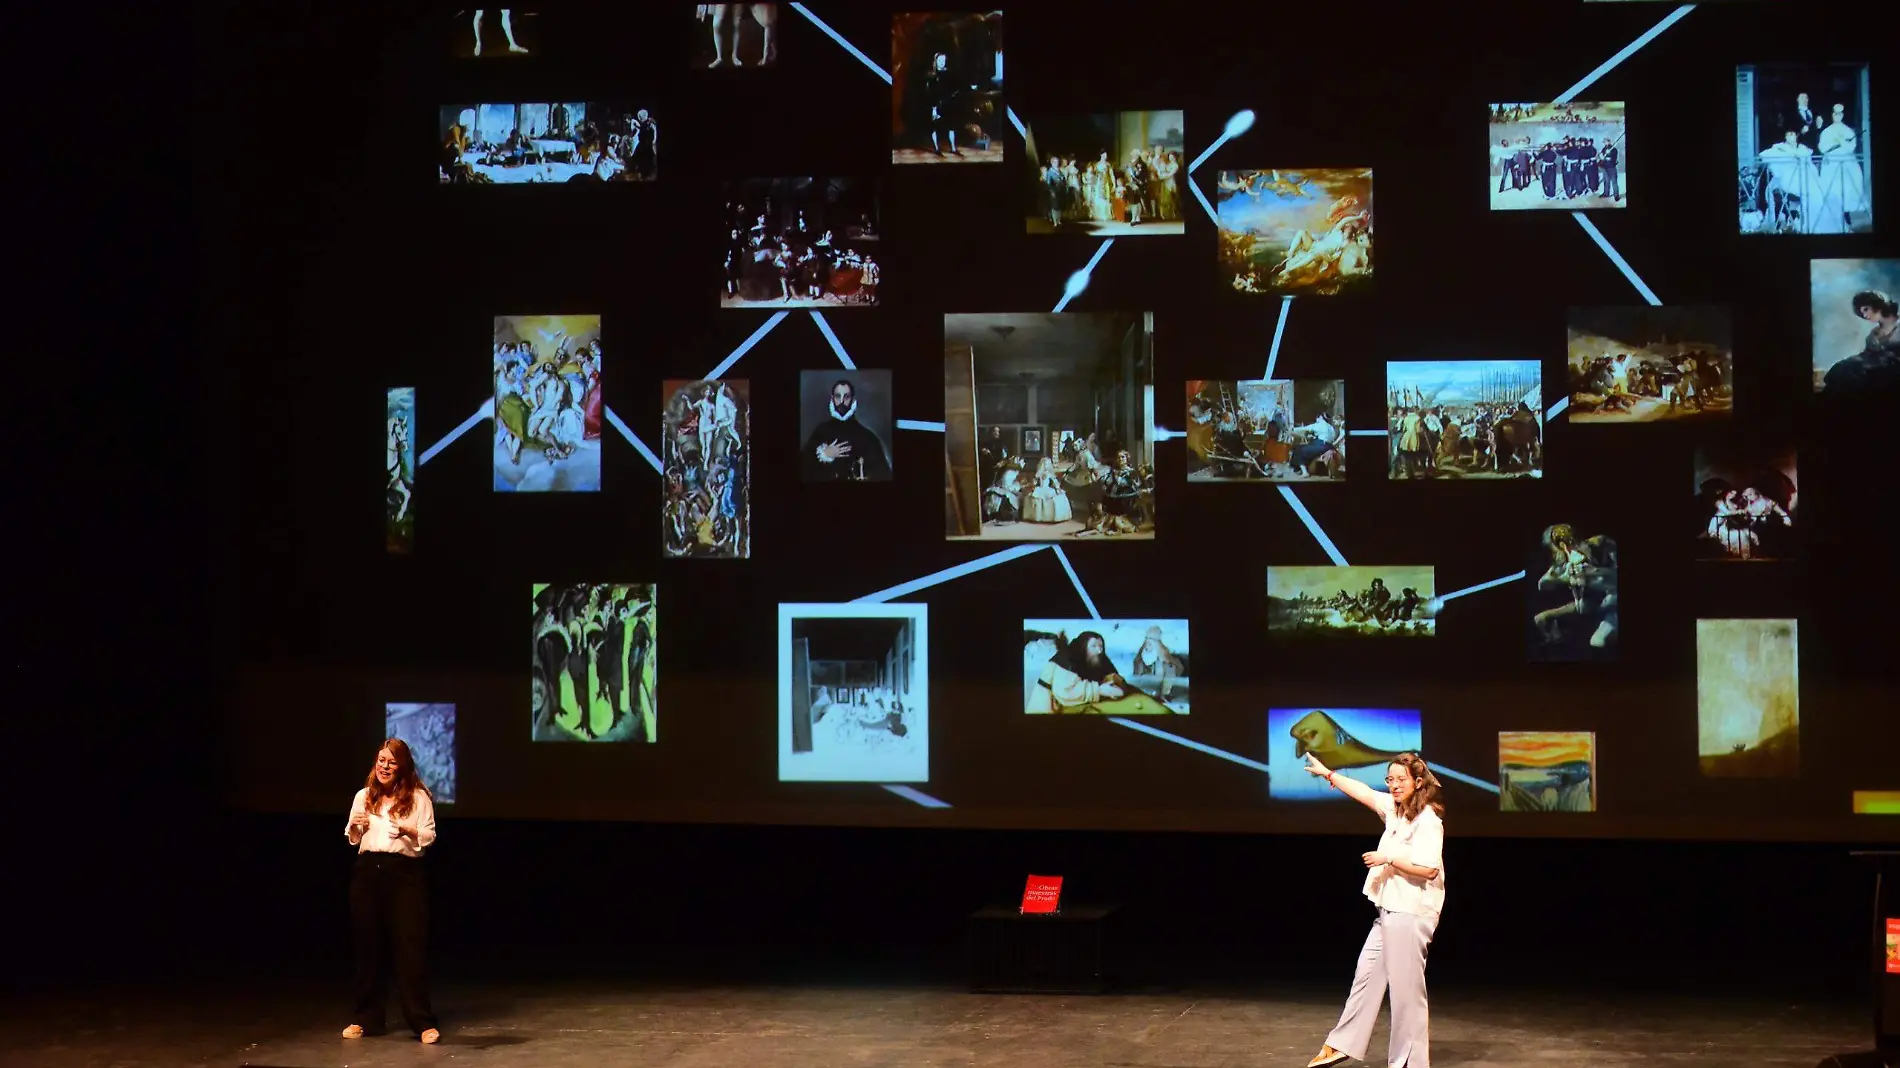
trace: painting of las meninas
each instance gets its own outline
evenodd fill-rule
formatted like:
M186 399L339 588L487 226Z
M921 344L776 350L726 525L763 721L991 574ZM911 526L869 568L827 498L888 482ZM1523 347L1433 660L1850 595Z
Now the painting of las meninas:
M531 315L494 317L493 377L495 382L493 487L496 492L599 491L602 418L603 414L601 328L600 315Z
M946 535L951 539L1055 541L1086 537L1150 540L1155 537L1156 511L1153 464L1153 315L1138 313L952 314L945 316Z

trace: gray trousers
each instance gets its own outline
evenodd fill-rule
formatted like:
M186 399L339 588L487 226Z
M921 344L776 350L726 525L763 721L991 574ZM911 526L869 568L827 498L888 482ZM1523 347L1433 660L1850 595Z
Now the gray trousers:
M1390 1068L1429 1068L1429 1024L1425 976L1426 958L1436 925L1436 917L1393 912L1381 908L1359 956L1357 969L1342 1016L1325 1043L1355 1060L1364 1060L1374 1023L1389 985L1392 1013L1387 1063Z

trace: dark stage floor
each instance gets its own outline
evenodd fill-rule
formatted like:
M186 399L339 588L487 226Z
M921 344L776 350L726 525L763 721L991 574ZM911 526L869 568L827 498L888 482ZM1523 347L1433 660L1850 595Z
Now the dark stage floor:
M442 1045L423 1048L408 1035L341 1041L343 983L232 983L195 990L147 989L11 999L3 1064L40 1068L269 1065L289 1068L436 1064L492 1068L558 1068L602 1065L681 1068L980 1068L1261 1068L1305 1065L1336 1018L1349 975L1330 987L1231 988L1083 996L972 995L953 988L916 986L640 986L628 983L539 981L441 986L437 999L446 1032ZM1435 1068L1607 1068L1680 1064L1753 1068L1812 1068L1825 1056L1870 1042L1866 1013L1849 1004L1630 995L1603 989L1579 998L1523 992L1493 994L1448 985L1432 993ZM1386 1031L1380 1024L1368 1063L1382 1066Z

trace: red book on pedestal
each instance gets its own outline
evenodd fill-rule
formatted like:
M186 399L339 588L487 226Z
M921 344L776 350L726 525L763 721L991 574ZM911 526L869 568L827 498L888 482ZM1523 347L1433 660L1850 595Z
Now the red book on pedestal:
M1021 914L1053 914L1059 911L1059 902L1063 878L1059 876L1049 876L1029 875L1020 910Z

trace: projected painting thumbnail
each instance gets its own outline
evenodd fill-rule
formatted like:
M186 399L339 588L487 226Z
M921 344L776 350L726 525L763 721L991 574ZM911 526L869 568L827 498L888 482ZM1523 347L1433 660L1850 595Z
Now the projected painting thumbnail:
M447 703L387 703L385 707L385 738L401 739L410 749L418 775L436 804L453 804L456 798L456 705Z
M1563 416L1574 424L1634 423L1727 417L1733 408L1733 362L1731 321L1728 309L1720 307L1629 307L1570 308L1568 314L1568 403Z
M439 110L439 183L448 184L632 183L658 179L659 126L650 103L551 102L444 105Z
M696 11L699 24L694 37L693 64L698 68L732 70L775 67L778 59L780 5L776 3L711 3L697 5Z
M1852 812L1856 814L1885 815L1900 815L1900 791L1869 791L1857 790L1852 792ZM1890 931L1889 938L1889 958L1891 962L1895 958L1893 935Z
M779 604L778 609L779 682L779 777L780 781L911 783L928 782L929 723L927 606L922 604Z
M1576 731L1532 732L1499 732L1499 764L1500 812L1596 812L1596 764L1594 732Z
M646 743L657 742L657 590L653 584L538 584L533 584L532 739L537 742L568 741Z
M1795 777L1800 774L1797 621L1792 619L1705 619L1696 621L1699 760L1701 774L1710 777Z
M493 318L494 441L493 487L496 492L594 492L601 488L601 432L603 416L601 325L600 315L520 315Z
M1024 711L1029 714L1098 714L1111 715L1186 714L1190 712L1190 668L1189 623L1185 620L1068 620L1028 619L1023 623Z
M1738 226L1743 234L1829 234L1872 233L1875 225L1869 181L1873 140L1868 64L1862 62L1738 65L1736 79Z
M1005 159L1003 128L1007 120L1002 96L1004 63L1003 12L897 12L892 20L892 164L963 163L1000 163Z
M1217 180L1216 209L1221 277L1235 292L1332 296L1367 289L1373 277L1373 171L1369 168L1307 168L1221 171Z
M666 558L750 559L750 406L749 381L741 379L717 380L668 380L664 384L663 430L661 435L663 551Z
M1571 102L1567 103L1494 103L1489 106L1490 167L1487 187L1492 210L1568 210L1619 209L1627 206L1625 105L1621 102Z
M1061 234L1108 237L1184 234L1183 207L1189 195L1182 186L1185 174L1184 112L1174 111L1135 111L1042 118L1026 126L1027 233L1034 235Z
M1320 777L1307 773L1305 757L1309 752L1329 769L1384 793L1387 768L1396 756L1421 749L1421 713L1416 710L1354 708L1285 708L1268 710L1269 798L1276 800L1303 801L1349 800Z
M821 309L876 306L881 273L880 226L875 184L856 178L795 177L734 182L725 186L722 308Z
M806 370L800 373L799 428L801 443L798 455L802 480L809 482L882 482L892 480L891 447L894 427L890 370Z
M1389 478L1396 479L1541 478L1543 466L1541 366L1536 360L1395 362L1387 364Z
M537 10L517 8L478 8L458 11L451 19L451 49L456 58L507 58L531 55L539 50L541 13Z
M1900 385L1900 311L1895 299L1900 296L1900 259L1817 259L1810 262L1814 388L1832 396L1880 393L1889 394Z
M1799 496L1795 451L1750 437L1721 442L1705 442L1697 445L1695 480L1697 526L1694 535L1697 558L1707 561L1758 562L1793 559Z
M1187 387L1187 479L1196 482L1320 483L1341 481L1346 474L1347 433L1342 379L1281 379L1245 381L1188 380Z
M1434 634L1437 609L1433 566L1270 566L1267 571L1268 633L1277 637L1368 636L1399 636L1426 637Z
M1610 660L1616 658L1619 631L1618 550L1615 540L1599 532L1582 531L1567 522L1546 526L1532 551L1526 582L1527 653L1531 660L1548 662Z
M415 423L415 391L413 387L388 388L386 395L387 437L386 483L386 549L393 554L409 554L414 548L413 495L416 473L413 439Z
M1153 464L1153 313L1021 314L951 314L945 316L946 531L951 540L1064 541L1074 538L1153 539L1156 522Z

